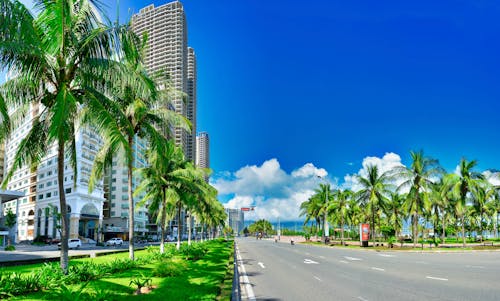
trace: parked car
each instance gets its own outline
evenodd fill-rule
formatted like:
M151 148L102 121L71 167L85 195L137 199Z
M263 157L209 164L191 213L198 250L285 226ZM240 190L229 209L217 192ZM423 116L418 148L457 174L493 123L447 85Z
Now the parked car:
M106 244L104 245L109 246L118 246L116 245L121 246L123 244L123 240L120 238L112 238L104 243Z
M77 249L81 247L82 245L82 243L80 239L69 239L68 242L68 248L71 249ZM61 249L61 243L58 243L58 249Z

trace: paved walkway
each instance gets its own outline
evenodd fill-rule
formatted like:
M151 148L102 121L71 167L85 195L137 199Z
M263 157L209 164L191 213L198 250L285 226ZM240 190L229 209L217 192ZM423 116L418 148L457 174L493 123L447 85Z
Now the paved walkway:
M54 261L60 259L60 250L58 250L57 245L51 245L39 246L23 244L15 245L16 249L15 251L6 251L0 250L0 265L11 265L17 262L26 263L31 261L35 262L46 261ZM81 249L75 250L69 250L69 257L87 255L93 256L91 254L115 252L118 250L128 251L128 243L120 247L96 247L95 244L83 244Z

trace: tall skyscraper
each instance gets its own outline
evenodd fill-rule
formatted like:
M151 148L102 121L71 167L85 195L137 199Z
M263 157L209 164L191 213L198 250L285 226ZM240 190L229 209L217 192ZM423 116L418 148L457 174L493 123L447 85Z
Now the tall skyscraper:
M186 18L183 6L179 1L176 1L156 7L152 4L140 10L139 13L132 16L132 27L135 33L139 35L147 34L148 38L148 47L145 62L146 68L150 74L166 73L173 84L174 88L188 96L187 101L181 97L174 98L174 105L175 111L189 118L196 118L195 112L191 110L191 117L189 114L190 106L192 110L196 109L195 101L196 93L195 94L196 82L191 82L191 93L194 98L189 100L190 89L188 87L188 73L190 73L190 79L195 81L196 77L196 64L194 54L194 50L188 50L187 43L187 31ZM182 148L188 159L194 160L193 147L195 137L183 129L177 128L173 131L176 144ZM196 119L189 119L194 126L196 125Z
M195 52L193 48L188 48L186 18L183 6L178 0L155 7L153 4L143 8L136 14L132 16L132 28L137 35L147 34L148 39L145 63L147 71L154 76L158 74L166 75L174 89L182 93L183 97L175 97L173 104L175 111L188 119L193 127L191 132L178 128L173 129L173 135L176 145L181 147L187 159L195 161L196 157L196 85L197 77ZM171 222L170 229L171 233L176 233L179 222L175 219ZM185 216L182 220L184 232L187 230ZM166 82L160 81L160 90Z
M196 138L196 165L202 168L210 168L209 153L209 137L207 132L199 132Z
M196 142L197 120L197 74L196 57L194 49L188 46L188 71L187 78L188 82L187 91L188 98L187 111L187 118L191 121L192 125L191 132L188 138L187 145L187 150L186 157L194 162L196 161Z

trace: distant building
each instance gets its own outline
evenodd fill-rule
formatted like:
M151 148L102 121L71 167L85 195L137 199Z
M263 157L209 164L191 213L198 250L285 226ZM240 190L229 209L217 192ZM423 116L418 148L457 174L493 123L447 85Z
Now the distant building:
M241 234L244 228L244 215L241 209L233 209L225 208L226 214L227 214L227 218L226 225L227 225L233 229L233 233L236 235Z
M196 155L197 153L196 161L196 165L202 168L210 168L210 161L209 140L209 136L207 132L199 132L196 138Z

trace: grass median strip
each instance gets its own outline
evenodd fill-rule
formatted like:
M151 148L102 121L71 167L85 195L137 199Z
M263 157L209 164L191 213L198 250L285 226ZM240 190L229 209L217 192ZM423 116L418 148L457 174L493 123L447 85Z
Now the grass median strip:
M203 247L187 247L181 248L181 252L177 252L173 249L167 249L168 255L160 255L157 247L142 251L136 252L136 261L131 261L126 258L128 254L116 254L93 258L72 260L70 264L70 273L66 276L58 274L58 265L54 263L45 265L8 267L8 271L2 271L0 282L0 299L10 297L10 300L146 300L229 300L228 287L231 270L231 261L233 249L232 242L220 239L203 243ZM6 280L18 279L37 281L32 292L22 293L7 289L12 288L13 282ZM202 250L203 255L196 253L198 248ZM6 279L7 275L18 277Z

